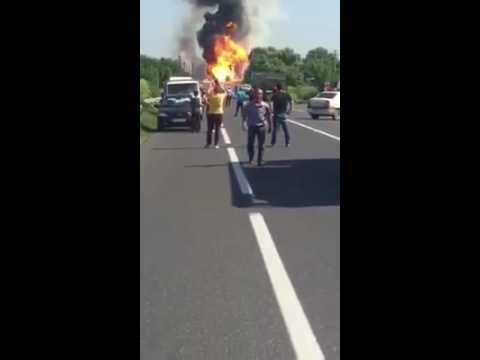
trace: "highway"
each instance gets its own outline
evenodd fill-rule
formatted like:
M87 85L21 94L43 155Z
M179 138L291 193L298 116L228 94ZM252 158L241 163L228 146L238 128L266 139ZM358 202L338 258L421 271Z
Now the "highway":
M297 106L290 118L291 147L286 148L280 128L275 148L266 147L264 167L246 164L246 132L242 130L240 118L233 117L233 105L226 112L219 149L204 149L206 121L202 120L202 132L198 134L182 129L172 129L152 134L141 147L141 219L141 260L140 299L141 359L244 360L340 359L340 122L327 119L311 120L303 106Z

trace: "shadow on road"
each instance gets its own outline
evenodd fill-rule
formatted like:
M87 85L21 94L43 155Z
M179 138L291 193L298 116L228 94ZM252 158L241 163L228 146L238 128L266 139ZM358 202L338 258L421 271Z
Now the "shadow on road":
M150 150L161 151L166 151L183 150L196 150L200 151L205 149L204 148L203 146L198 146L200 147L154 147Z
M192 128L186 127L169 127L156 131L159 133L179 132L186 132L193 133L191 129Z
M204 146L199 146L197 147L153 147L152 150L161 151L183 150L188 150L207 151L220 151L212 147L208 149L205 149ZM227 146L233 148L238 149L243 149L247 146L229 146L231 145ZM209 167L209 165L197 165L194 167ZM220 146L220 149L224 148L226 146Z
M219 164L215 164L197 165L186 165L185 168L206 168L223 167L227 167L228 165L228 163L223 163Z
M168 127L161 130L156 129L156 128L149 127L141 123L140 124L140 128L146 132L151 133L167 133L184 132L188 132L192 133L191 128L187 127Z
M252 203L247 204L241 195L232 167L230 166L230 175L233 205L239 207L285 207L289 208L319 206L340 206L340 159L303 159L296 160L268 161L263 167L247 166L243 167L245 174L251 185L255 196Z

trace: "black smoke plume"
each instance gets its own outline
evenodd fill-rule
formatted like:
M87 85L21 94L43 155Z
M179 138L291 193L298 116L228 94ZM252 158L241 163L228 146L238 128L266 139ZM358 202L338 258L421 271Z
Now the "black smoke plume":
M212 63L216 62L214 48L215 36L230 34L235 41L240 41L248 36L250 31L250 25L245 5L245 0L189 0L189 2L198 8L205 7L217 7L216 13L206 12L204 16L205 22L202 27L197 33L197 38L198 44L203 50L202 54L207 63ZM235 27L227 29L227 25L232 22L235 24Z

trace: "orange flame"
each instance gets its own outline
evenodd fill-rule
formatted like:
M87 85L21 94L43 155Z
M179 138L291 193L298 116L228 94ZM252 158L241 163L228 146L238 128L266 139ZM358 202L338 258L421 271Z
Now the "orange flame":
M243 76L247 66L248 66L248 56L247 49L243 47L232 39L230 35L233 30L237 27L234 23L228 23L227 26L227 35L220 35L215 38L214 47L214 51L216 62L208 64L207 72L221 82L231 81L236 82L243 80Z

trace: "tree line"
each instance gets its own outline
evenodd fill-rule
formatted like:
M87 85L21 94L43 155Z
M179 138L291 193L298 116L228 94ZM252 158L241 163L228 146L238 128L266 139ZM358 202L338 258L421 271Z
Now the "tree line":
M338 54L321 47L310 50L304 58L291 48L277 49L273 47L259 47L253 49L250 54L250 64L245 74L245 82L251 82L254 73L259 72L274 73L284 75L286 79L286 83L293 94L299 99L305 99L314 95L319 90L323 89L325 82L337 83L340 78L340 60ZM140 55L140 74L141 82L140 86L141 94L141 100L147 97L158 97L165 82L171 75L186 75L177 60L165 58L157 59L144 55Z
M331 52L321 47L309 51L303 59L300 54L294 52L291 48L279 49L271 47L265 48L257 48L253 49L250 55L250 65L246 73L246 80L248 81L254 72L270 72L285 75L287 85L291 86L312 85L322 89L326 81L336 83L340 77L340 61L336 52Z
M175 75L179 76L186 75L177 60L166 58L161 58L159 59L140 54L140 97L141 101L146 98L151 97L156 97L160 96L160 89L162 89L165 83L170 77Z
M326 49L320 47L310 50L304 58L291 48L277 49L273 47L268 47L264 48L254 48L250 54L250 64L246 72L245 77L245 82L251 82L255 72L276 73L282 75L286 80L289 91L296 101L304 101L316 95L318 91L323 89L326 82L336 84L340 79L340 60L337 52L330 52Z

